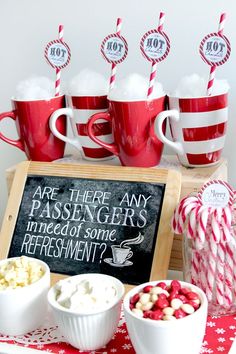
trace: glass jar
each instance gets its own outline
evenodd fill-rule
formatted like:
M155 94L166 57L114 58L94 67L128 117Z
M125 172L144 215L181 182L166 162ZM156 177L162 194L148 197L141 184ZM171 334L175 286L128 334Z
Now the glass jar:
M232 227L230 241L226 242L221 241L217 243L212 241L211 235L206 236L204 242L200 245L195 242L195 240L188 238L186 232L183 234L183 266L184 280L201 288L206 294L209 303L208 310L209 314L215 316L228 315L236 313L236 231L235 227Z

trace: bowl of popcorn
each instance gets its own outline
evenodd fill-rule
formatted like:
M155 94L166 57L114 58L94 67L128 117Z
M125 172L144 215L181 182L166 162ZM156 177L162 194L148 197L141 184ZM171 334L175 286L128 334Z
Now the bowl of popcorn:
M6 335L22 335L38 328L44 321L47 311L47 293L50 286L50 271L48 265L42 261L33 258L22 256L23 257L18 257L6 259L0 261L0 333Z
M88 274L82 274L74 276L61 280L52 287L48 294L48 301L53 313L55 321L61 332L69 343L73 346L84 351L100 349L110 341L115 332L119 322L122 298L124 294L124 286L117 278L103 274L92 273Z
M124 313L128 332L132 343L137 354L171 354L175 353L188 354L199 354L201 347L205 331L207 316L207 299L205 294L200 288L188 283L176 280L165 280L163 281L153 281L137 286L127 293L124 299Z

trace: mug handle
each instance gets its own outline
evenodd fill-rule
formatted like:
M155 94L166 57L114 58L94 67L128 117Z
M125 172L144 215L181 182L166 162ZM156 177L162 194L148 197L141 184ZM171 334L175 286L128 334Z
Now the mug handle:
M67 143L69 143L73 145L78 149L82 149L81 145L78 139L76 138L70 138L60 133L57 128L56 125L57 120L60 116L65 115L71 119L71 121L74 117L74 114L72 109L68 107L64 108L62 108L57 110L53 113L52 114L49 121L49 125L52 132L57 138ZM74 136L78 135L77 134L77 132L75 130L74 124L71 124Z
M24 148L24 146L21 139L15 140L8 138L3 134L0 131L0 139L1 139L7 143L16 147L23 151L25 151ZM16 115L14 111L9 111L11 112L5 112L0 114L0 122L4 119L9 118L14 120L15 122L16 120Z
M127 256L126 259L126 260L130 259L133 255L133 253L134 252L130 251Z
M118 155L119 153L118 146L114 143L111 144L104 142L96 137L93 132L93 125L97 119L103 119L111 123L111 117L109 112L100 112L102 113L97 113L91 116L87 124L88 134L89 136L94 142L103 147L114 154L114 155Z
M168 139L166 137L163 133L163 123L166 118L171 117L174 121L178 122L180 119L179 111L174 109L172 110L167 110L162 112L158 115L157 116L155 120L154 125L155 132L159 140L163 142L165 144L169 146L178 154L183 155L184 153L183 145L179 142L177 141L175 142Z

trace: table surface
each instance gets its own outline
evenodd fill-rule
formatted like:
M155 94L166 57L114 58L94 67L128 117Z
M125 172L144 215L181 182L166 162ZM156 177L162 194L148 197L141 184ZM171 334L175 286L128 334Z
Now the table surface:
M5 337L0 335L0 354L18 354L16 353L28 354L35 353L28 348L33 348L40 352L46 353L65 354L76 354L80 353L87 354L136 354L131 344L122 312L121 318L116 332L112 339L107 346L96 351L84 352L74 348L67 343L63 342L63 337L57 336L52 326L47 328L43 327L39 330L35 331L36 333L21 337ZM204 353L217 354L221 353L226 354L226 353L235 354L236 352L236 347L230 351L233 341L236 335L236 314L234 315L219 317L208 317L205 336L200 354ZM49 344L43 344L44 341L47 342L51 340L56 342ZM4 350L4 343L8 343L8 350ZM35 345L31 343L35 341Z

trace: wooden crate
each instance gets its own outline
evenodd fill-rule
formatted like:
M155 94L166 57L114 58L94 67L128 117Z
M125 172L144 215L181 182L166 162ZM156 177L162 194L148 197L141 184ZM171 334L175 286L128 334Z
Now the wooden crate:
M226 159L222 159L217 165L211 167L203 168L186 168L180 165L176 157L171 155L165 155L162 159L161 164L157 167L175 169L181 172L182 176L181 194L180 198L182 198L190 193L199 191L203 184L208 181L214 179L221 179L227 181L227 172L228 172ZM182 246L182 235L175 235L174 238L170 260L169 269L181 271L183 267ZM57 161L60 161L64 163L69 162L84 164L95 164L99 165L101 162L83 160L79 157L69 156ZM11 186L14 175L15 167L10 167L6 172L8 191L10 191ZM119 160L116 158L102 162L103 164L116 165L120 165Z

